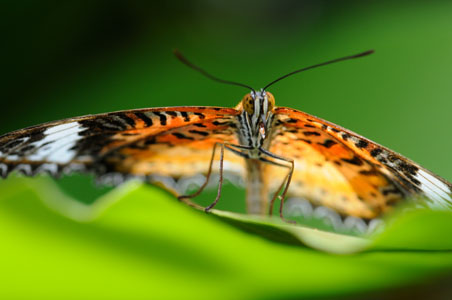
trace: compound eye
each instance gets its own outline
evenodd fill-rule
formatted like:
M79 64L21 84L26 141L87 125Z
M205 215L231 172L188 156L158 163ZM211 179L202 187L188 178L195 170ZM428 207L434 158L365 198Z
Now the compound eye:
M268 109L269 111L273 110L273 109L275 106L275 99L273 95L269 92L266 92L266 94L268 102Z
M250 115L252 115L254 112L254 100L251 94L246 94L242 100L242 106L245 111Z

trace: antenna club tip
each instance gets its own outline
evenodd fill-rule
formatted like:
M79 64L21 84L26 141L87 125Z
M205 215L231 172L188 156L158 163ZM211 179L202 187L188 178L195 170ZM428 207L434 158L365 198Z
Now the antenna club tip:
M172 51L176 58L183 63L187 65L192 67L192 65L177 48L174 48L173 51Z
M172 48L172 53L177 57L182 56L182 55L179 49L175 48L173 50Z

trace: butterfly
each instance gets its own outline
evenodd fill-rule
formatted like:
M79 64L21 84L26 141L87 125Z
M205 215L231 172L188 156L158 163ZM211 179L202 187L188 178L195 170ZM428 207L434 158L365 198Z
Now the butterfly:
M218 194L214 202L204 210L209 211L220 198L223 179L228 176L241 179L245 182L247 211L252 214L271 214L276 200L280 200L279 213L284 220L283 212L284 198L289 197L298 197L333 210L342 216L350 216L370 220L378 217L392 210L394 206L410 198L421 196L427 198L427 205L434 207L452 208L452 184L399 154L351 131L315 116L290 108L276 106L274 96L266 90L272 84L296 73L335 62L365 56L373 51L366 52L337 59L294 71L275 80L262 89L257 91L246 85L217 78L190 62L177 51L176 56L185 64L214 80L245 87L251 90L234 108L194 106L168 107L128 110L66 119L47 123L11 132L0 137L0 175L5 177L14 170L29 175L46 172L54 176L74 172L93 173L100 181L118 184L130 178L137 178L147 182L159 182L168 189L178 194L180 200L193 205L189 199L197 195L205 188L210 177L214 174L218 177ZM190 178L198 178L203 175L198 192L188 195L179 195L185 191Z

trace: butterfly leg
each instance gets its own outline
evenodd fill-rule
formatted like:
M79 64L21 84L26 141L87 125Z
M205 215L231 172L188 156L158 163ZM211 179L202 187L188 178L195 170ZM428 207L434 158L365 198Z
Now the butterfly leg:
M205 210L207 212L215 206L218 202L221 195L223 180L223 171L224 153L224 149L227 149L236 154L243 157L248 158L248 155L234 148L237 148L246 150L249 148L237 145L217 143L216 144L220 145L220 159L219 164L220 162L219 173L219 182L217 196L213 203L206 207ZM210 167L211 170L212 165L212 161Z
M224 148L225 148L224 144L218 144L220 145L220 149L219 174L219 183L218 188L217 195L213 203L212 203L204 209L206 211L204 212L208 212L210 210L217 204L219 199L221 195L223 180L223 172L224 152ZM210 167L211 170L212 165L212 161ZM215 152L213 155L214 156Z
M212 154L209 165L208 171L206 175L206 179L203 185L194 193L190 195L184 195L178 196L178 200L180 200L186 202L184 200L193 198L199 195L204 189L207 185L209 181L210 177L212 173L212 168L215 156L216 150L216 148L218 144L222 145L224 144L216 143L215 142L213 149ZM222 170L223 165L222 160L220 163L221 168ZM222 174L221 173L220 178L222 178ZM224 151L223 149L222 152Z
M284 167L289 169L288 173L285 177L281 184L270 201L269 214L271 216L273 212L274 203L277 198L280 199L279 215L282 220L289 223L296 223L290 220L286 220L283 215L283 209L285 197L287 193L293 175L294 169L294 160L282 157L272 153L260 147L260 151L271 158L286 162L290 164L290 166L283 164L278 163L261 157L261 160L278 166Z
M215 156L216 150L217 145L220 147L219 174L219 182L217 195L213 203L203 209L207 212L213 208L218 202L221 195L222 188L223 182L223 176L224 154L224 150L225 148L237 154L243 156L247 155L231 147L236 146L237 145L233 145L221 143L216 142L214 145L208 171L206 175L206 180L202 186L194 193L190 195L183 195L178 197L179 200L186 202L185 200L193 198L199 195L204 189L207 185L209 181L210 177L212 173L212 168Z
M274 201L275 203L276 198L282 199L281 198L280 194L286 183L288 174L286 175L272 198L270 202L269 209L269 215L271 216L273 213ZM268 159L261 157L260 160L266 163L268 163L279 167L288 168L290 169L290 167L286 165L278 163Z

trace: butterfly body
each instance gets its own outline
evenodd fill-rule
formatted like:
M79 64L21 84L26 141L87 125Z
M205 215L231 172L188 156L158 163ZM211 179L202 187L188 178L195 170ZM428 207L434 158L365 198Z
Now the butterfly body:
M261 160L263 155L262 149L268 150L270 144L269 133L271 129L273 113L272 112L275 102L273 95L262 90L257 92L253 91L245 96L236 107L240 114L236 116L238 126L239 138L239 142L242 149L241 153L245 156L247 187L247 211L252 214L266 214L268 210L269 199L269 193L267 177L262 175L266 173L267 164Z

